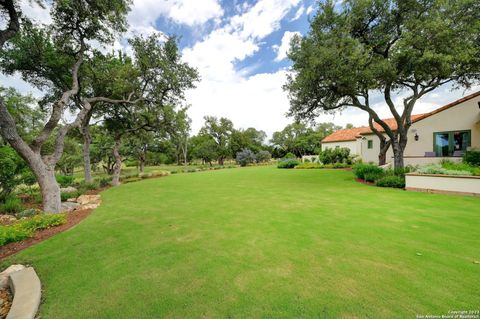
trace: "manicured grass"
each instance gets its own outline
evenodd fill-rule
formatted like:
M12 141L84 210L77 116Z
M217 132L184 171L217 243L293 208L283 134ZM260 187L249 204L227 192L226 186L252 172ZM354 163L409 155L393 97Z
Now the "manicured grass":
M76 227L22 252L4 262L2 266L14 262L33 264L41 278L44 291L44 302L41 307L41 318L365 318L415 318L416 314L442 315L451 310L479 309L480 265L473 262L480 259L480 198L425 194L367 186L354 182L352 172L336 170L283 170L270 167L253 167L175 175L123 185L103 192L103 205Z

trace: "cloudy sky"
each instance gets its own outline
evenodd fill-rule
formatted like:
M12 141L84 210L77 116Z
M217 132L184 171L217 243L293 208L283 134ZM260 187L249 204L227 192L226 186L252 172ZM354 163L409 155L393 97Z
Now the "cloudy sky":
M286 55L289 41L294 34L305 34L308 30L309 20L316 12L316 0L260 0L256 1L220 0L134 0L132 9L128 17L130 28L125 37L132 34L147 34L158 32L179 36L184 60L199 69L201 80L196 89L187 92L187 103L191 105L190 112L194 134L202 125L204 115L224 116L232 120L236 127L246 128L253 127L266 131L268 135L280 130L293 120L284 116L290 105L282 86L290 63ZM428 95L418 102L415 113L427 112L479 89L453 91L447 86ZM365 125L367 118L361 110L346 110L341 114L321 116L316 122L332 121L339 125L350 123L357 125ZM30 91L35 95L41 94L16 77L7 78L0 75L0 85L13 86L24 92ZM37 7L24 4L23 7L27 14L42 22L49 22L48 12ZM380 98L375 98L375 106L383 117L389 117L389 113ZM118 39L114 46L129 51L128 45L125 39Z

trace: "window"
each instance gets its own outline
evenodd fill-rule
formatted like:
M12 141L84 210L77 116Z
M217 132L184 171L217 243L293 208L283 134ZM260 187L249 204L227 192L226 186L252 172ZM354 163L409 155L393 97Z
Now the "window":
M463 131L438 132L434 133L434 150L437 156L460 156L465 150L466 152L467 147L471 145L471 130L466 130Z
M368 149L372 149L373 147L373 140L369 140L368 139L367 144Z

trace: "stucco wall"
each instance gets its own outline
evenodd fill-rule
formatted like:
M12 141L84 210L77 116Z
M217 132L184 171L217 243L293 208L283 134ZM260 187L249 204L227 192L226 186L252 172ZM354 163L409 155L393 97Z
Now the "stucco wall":
M426 191L449 192L463 194L471 194L480 195L480 177L459 177L440 175L428 175L406 174L406 190Z
M480 97L476 97L414 123L409 130L408 137L408 143L404 153L405 157L405 162L409 164L425 164L439 162L434 158L430 160L424 158L418 159L425 156L425 152L434 152L433 141L433 137L435 132L471 130L471 147L480 148L480 109L478 104ZM360 142L361 155L363 162L373 162L378 163L379 144L379 140L374 134L364 135ZM390 147L387 153L387 162L392 162L393 152ZM367 146L368 140L373 140L373 148L368 150ZM418 134L419 140L415 141L414 134Z
M353 155L360 155L360 143L357 141L344 141L340 142L330 142L322 143L322 149L334 149L338 146L340 148L349 148L350 150L350 154Z

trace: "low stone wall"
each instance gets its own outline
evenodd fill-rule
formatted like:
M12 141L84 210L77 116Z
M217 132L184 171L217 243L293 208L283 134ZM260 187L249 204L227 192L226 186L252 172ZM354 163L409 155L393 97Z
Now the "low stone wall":
M406 175L406 190L428 192L436 193L455 194L465 195L480 196L480 176L460 176L442 175L424 174L410 173Z

